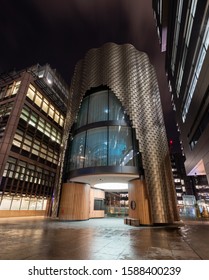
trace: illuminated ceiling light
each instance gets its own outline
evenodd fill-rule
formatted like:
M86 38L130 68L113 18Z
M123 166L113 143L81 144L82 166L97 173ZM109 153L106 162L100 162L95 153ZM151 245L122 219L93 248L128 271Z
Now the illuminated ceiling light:
M94 187L97 188L107 190L128 190L128 184L126 183L98 183L100 184L95 184Z

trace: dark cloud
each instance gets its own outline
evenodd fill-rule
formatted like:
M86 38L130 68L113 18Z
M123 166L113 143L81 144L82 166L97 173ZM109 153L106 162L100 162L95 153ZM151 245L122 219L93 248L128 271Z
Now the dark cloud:
M166 124L169 137L173 137L175 130L175 125L170 103L170 97L168 90L164 67L164 54L160 53L160 49L153 14L151 0L46 0L1 0L0 17L0 34L1 38L0 51L0 71L5 71L15 68L19 69L30 66L37 63L43 64L48 62L54 69L55 67L69 84L70 82L76 62L81 59L90 48L98 47L107 42L114 42L119 44L128 43L133 44L138 50L146 52L150 59L151 63L155 66L158 78Z

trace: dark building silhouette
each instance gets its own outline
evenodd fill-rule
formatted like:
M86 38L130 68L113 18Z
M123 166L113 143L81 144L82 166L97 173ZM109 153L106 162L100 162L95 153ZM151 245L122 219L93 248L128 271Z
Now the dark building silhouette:
M209 181L209 86L209 69L209 54L208 50L209 40L209 2L205 0L201 1L194 0L186 1L181 0L175 1L157 1L153 0L153 7L157 25L158 32L162 48L166 53L166 65L165 65L173 107L176 113L176 119L180 135L180 139L183 152L185 156L185 168L188 176L206 176Z

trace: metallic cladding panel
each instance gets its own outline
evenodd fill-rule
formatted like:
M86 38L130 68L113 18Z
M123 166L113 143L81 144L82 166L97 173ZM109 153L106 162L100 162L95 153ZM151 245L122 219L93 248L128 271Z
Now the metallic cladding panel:
M137 50L130 44L119 45L112 43L107 43L99 48L89 50L84 59L77 63L71 85L66 128L66 139L69 131L76 118L81 103L86 91L93 87L104 85L108 86L114 93L118 97L130 118L136 131L136 137L139 142L139 149L142 154L142 159L151 207L152 223L171 223L176 220L179 220L174 185L173 181L167 140L162 111L160 97L156 75L154 68L150 63L148 56L144 53Z

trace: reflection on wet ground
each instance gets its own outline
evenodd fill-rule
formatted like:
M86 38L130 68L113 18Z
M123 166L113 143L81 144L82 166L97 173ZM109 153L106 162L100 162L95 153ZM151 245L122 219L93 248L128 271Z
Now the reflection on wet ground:
M35 218L28 217L26 218L4 218L0 219L0 259L3 260L70 260L139 260L192 260L209 259L209 221L184 221L184 225L180 227L132 227L124 224L123 219L117 218L94 219L86 221L70 222L66 222L37 217Z

